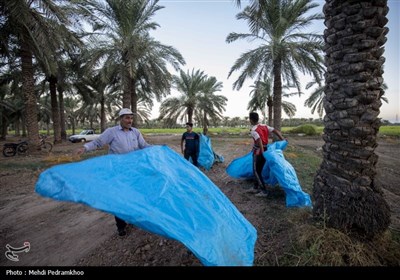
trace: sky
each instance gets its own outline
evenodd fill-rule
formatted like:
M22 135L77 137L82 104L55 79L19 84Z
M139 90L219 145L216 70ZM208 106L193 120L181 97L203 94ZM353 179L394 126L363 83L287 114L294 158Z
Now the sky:
M248 2L242 0L242 8L237 7L234 0L160 0L158 5L166 7L156 12L153 20L161 26L151 32L152 36L163 44L175 47L184 57L186 64L181 68L185 72L192 69L204 71L206 75L216 77L218 81L223 82L223 89L215 94L225 95L229 99L223 116L243 118L248 115L247 106L254 81L249 79L240 90L233 90L232 86L240 72L236 71L228 78L229 70L242 53L255 48L257 44L241 40L226 44L226 39L229 33L233 32L242 33L250 33L247 24L244 20L237 20L236 16ZM399 97L400 87L400 0L388 0L389 12L387 16L389 20L388 25L389 29L384 55L386 59L383 76L388 87L385 94L390 103L383 103L379 117L393 122L400 121L400 101ZM289 101L296 105L297 111L294 118L318 118L318 113L311 114L311 109L304 106L304 102L308 97L311 91L305 89L306 84L312 80L310 76L300 75L301 79L302 91L306 93L300 97L291 97ZM322 20L310 26L306 32L316 32L322 34L325 27ZM314 13L321 13L325 1L313 1L320 5L311 11ZM152 111L152 118L158 117L159 103L156 103ZM175 89L169 97L181 95ZM282 118L288 118L283 111Z

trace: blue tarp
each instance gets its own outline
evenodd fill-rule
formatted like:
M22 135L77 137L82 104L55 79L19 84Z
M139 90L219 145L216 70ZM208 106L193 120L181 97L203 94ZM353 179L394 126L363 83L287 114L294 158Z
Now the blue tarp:
M199 134L200 140L200 142L198 162L199 166L203 167L207 170L209 170L215 162L223 162L224 160L223 156L215 154L215 153L212 148L211 141L211 139L207 136L203 134Z
M150 232L180 241L205 265L214 266L249 266L253 264L254 254L254 247L257 236L255 228L249 223L231 202L208 177L181 156L166 146L154 146L122 155L108 155L94 158L75 163L58 165L48 169L40 174L35 190L40 195L58 200L82 203L99 210L113 214L130 223Z
M311 207L312 203L309 194L303 192L298 180L295 170L291 164L285 159L282 151L287 147L287 141L278 141L268 145L267 151L263 154L266 159L266 163L262 171L262 176L266 184L271 185L279 184L284 190L286 194L286 207L302 207L307 206ZM233 160L228 166L226 170L229 175L234 178L255 179L253 174L252 163L252 153L250 152L244 156Z

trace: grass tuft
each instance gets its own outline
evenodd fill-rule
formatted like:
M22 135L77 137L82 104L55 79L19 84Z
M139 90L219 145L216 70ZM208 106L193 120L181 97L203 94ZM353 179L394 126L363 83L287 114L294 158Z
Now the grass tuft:
M293 243L292 249L284 254L279 261L280 265L319 266L396 266L400 265L400 244L392 237L392 233L388 231L372 240L360 240L333 228L326 228L313 224L307 223L300 226L297 231L298 233L297 238Z

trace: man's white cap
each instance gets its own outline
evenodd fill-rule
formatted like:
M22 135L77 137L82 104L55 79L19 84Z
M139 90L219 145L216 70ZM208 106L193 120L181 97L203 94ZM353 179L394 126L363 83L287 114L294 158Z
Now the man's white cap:
M119 116L126 115L133 115L133 112L128 108L124 108L119 112Z

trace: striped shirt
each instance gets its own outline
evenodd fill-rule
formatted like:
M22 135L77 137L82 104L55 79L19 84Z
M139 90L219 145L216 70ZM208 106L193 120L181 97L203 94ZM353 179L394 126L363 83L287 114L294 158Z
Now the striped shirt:
M260 138L261 138L263 145L267 145L268 143L268 134L273 132L274 130L274 128L267 125L259 124L255 125L251 128L251 135L255 142Z
M96 139L84 145L85 151L91 151L102 147L107 144L109 145L109 154L122 154L141 149L146 148L152 146L146 142L139 130L135 128L131 128L127 131L124 131L121 125L118 125L107 129Z
M264 150L266 150L266 146L267 148L269 134L273 132L274 128L267 125L261 124L256 124L258 125L254 125L251 129L251 135L254 141L253 150L254 154L259 154L260 147L259 146L257 141L260 139L264 147Z

